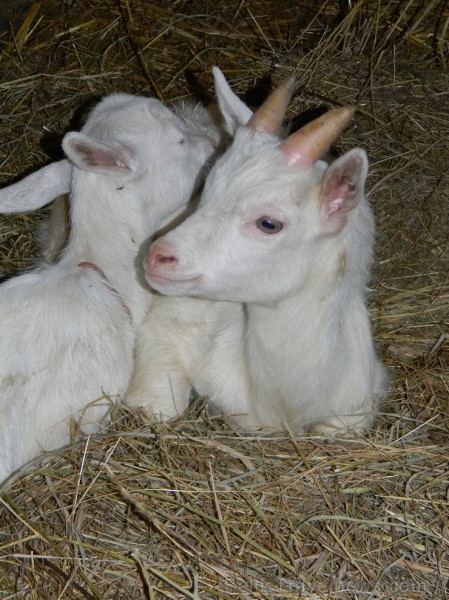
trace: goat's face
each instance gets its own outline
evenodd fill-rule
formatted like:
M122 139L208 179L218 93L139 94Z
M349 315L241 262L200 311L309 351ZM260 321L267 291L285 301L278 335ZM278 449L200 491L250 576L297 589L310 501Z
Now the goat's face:
M290 164L278 140L266 134L243 129L238 132L232 147L210 172L198 211L177 228L153 244L145 262L147 277L151 286L163 293L173 295L192 295L211 299L260 303L273 303L299 290L312 274L316 279L322 272L334 269L336 278L343 250L342 240L351 218L348 213L356 208L363 196L363 186L366 174L366 159L363 151L355 150L338 159L331 167L319 160L306 170ZM323 294L327 288L323 281Z
M345 249L341 247L341 234L347 228L348 214L362 199L367 167L366 155L360 150L351 151L327 169L320 157L353 117L354 108L343 107L322 115L281 143L276 135L292 91L292 79L282 83L249 120L247 111L237 111L228 123L239 123L233 145L217 163L209 175L198 211L180 226L153 244L144 263L149 283L157 290L171 295L192 295L212 299L258 303L273 303L302 288L311 272L316 280L325 271L332 274L332 269ZM234 105L233 96L226 90L220 101L225 108L230 97ZM322 295L329 291L323 285Z

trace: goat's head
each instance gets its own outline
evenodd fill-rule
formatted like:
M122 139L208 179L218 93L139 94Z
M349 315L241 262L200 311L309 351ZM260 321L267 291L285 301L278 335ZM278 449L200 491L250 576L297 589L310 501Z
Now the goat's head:
M220 105L230 132L236 130L233 145L217 163L209 175L198 210L180 226L153 244L145 263L149 283L160 292L176 295L195 295L211 299L253 302L274 302L304 285L310 273L338 263L342 241L364 195L364 184L367 172L367 160L364 152L358 149L352 150L329 166L319 159L352 118L354 108L345 107L328 112L281 142L276 134L282 120L293 87L291 80L283 84L254 115L243 104L238 111L226 109L230 93L224 85L222 75L216 72L216 84ZM370 219L366 216L366 227L372 231Z
M215 141L201 134L197 135L167 108L157 100L122 94L116 94L106 98L96 106L90 115L81 133L69 132L63 140L63 148L70 161L84 171L109 175L101 181L112 189L130 188L138 201L147 199L149 209L157 200L160 219L185 205L194 189L199 173L215 150Z
M208 177L198 210L181 225L153 244L145 262L149 283L160 292L175 295L192 295L214 299L250 302L275 302L303 286L312 272L316 275L338 263L341 245L355 210L363 198L367 166L366 154L360 149L352 150L329 166L319 159L351 119L354 111L350 106L328 112L281 142L276 134L281 122L293 87L290 79L278 89L254 115L243 110L236 116L235 110L227 120L229 128L239 121L233 145L217 163Z
M10 186L0 190L0 213L34 210L46 204L58 196L72 190L71 178L74 164L85 175L94 177L92 189L112 199L125 188L130 190L137 206L123 208L129 212L139 205L148 212L149 218L158 222L187 203L203 168L207 160L212 156L219 141L217 132L211 125L196 132L195 126L189 122L189 111L185 120L177 116L157 100L123 94L113 94L102 99L91 112L80 133L70 132L64 137L63 147L68 159L51 164Z

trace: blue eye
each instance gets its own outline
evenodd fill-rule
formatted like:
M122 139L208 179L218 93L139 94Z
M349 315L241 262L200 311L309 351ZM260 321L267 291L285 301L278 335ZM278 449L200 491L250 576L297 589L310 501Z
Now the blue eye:
M277 233L282 230L283 224L276 219L272 218L268 216L263 216L256 220L256 226L263 232L269 234L273 234Z

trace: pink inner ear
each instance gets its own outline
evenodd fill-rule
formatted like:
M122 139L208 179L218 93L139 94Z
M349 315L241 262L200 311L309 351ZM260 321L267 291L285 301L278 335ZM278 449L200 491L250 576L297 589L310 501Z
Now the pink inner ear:
M95 149L93 152L93 157L97 166L112 167L112 168L117 167L125 170L129 170L129 168L123 161L118 151L113 148L104 148L99 149Z
M123 161L119 151L112 147L105 146L101 147L93 147L83 143L78 142L75 147L78 153L82 154L87 164L93 167L98 167L117 168L125 170L131 170Z
M333 188L330 193L326 194L327 208L327 212L328 216L329 216L345 208L350 193L350 189L348 183L342 182Z

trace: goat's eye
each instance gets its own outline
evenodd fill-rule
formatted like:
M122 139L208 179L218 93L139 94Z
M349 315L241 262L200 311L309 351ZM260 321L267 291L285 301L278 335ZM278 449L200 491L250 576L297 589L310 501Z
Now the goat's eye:
M263 216L256 220L256 226L263 232L269 234L273 234L277 233L282 230L283 224L276 219L272 218L268 216Z
M179 140L178 144L179 143L180 145L185 144L186 140L185 137L183 137Z

